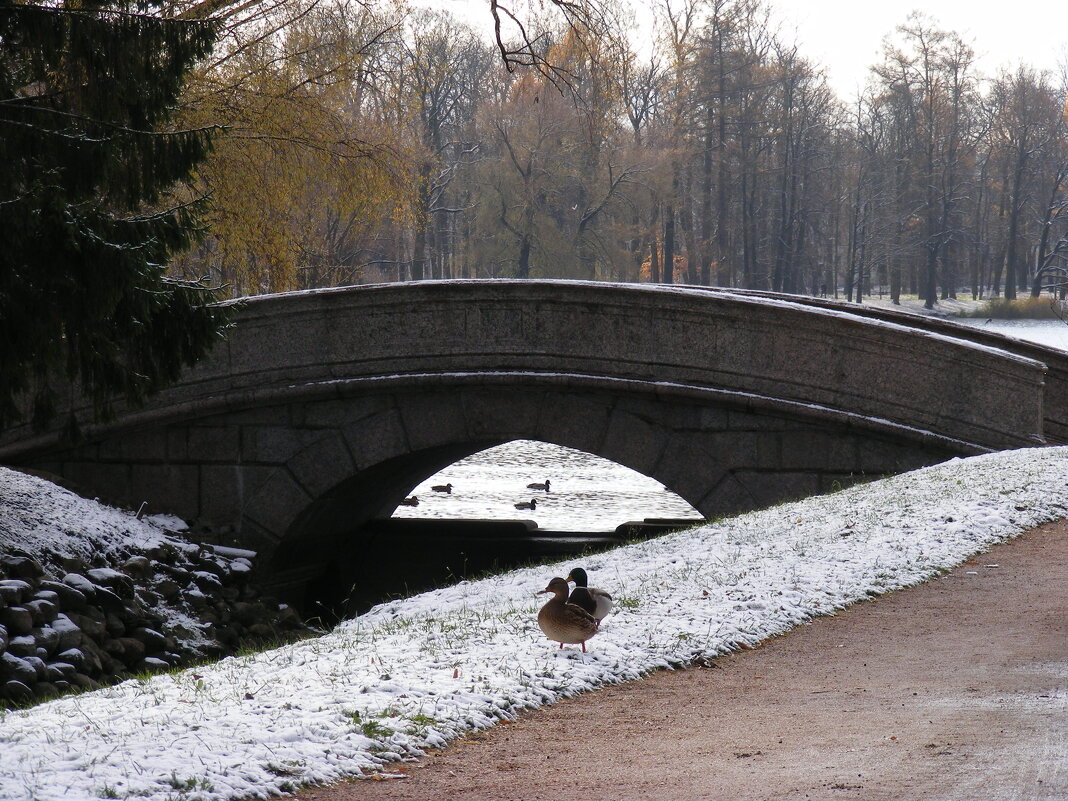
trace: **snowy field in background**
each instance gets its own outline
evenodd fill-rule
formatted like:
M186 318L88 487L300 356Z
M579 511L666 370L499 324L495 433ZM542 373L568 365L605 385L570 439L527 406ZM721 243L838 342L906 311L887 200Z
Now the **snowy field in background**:
M593 584L611 591L618 605L583 654L574 646L561 651L536 627L537 591L572 564L525 569L381 605L321 638L164 676L135 681L0 716L0 799L218 799L270 795L296 786L389 769L390 762L557 699L750 645L853 602L925 580L973 554L1041 523L1068 516L1068 447L1006 452L951 462L852 489L722 521L583 559ZM130 516L57 491L40 509L20 508L20 519L33 530L49 528L44 519L57 515L92 521L98 540L102 529L124 530L123 536L150 536L130 524Z

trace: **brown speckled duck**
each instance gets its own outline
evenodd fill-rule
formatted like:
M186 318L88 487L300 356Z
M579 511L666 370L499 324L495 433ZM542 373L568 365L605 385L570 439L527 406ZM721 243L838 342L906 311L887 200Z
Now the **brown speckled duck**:
M585 642L598 632L598 623L587 611L568 601L569 586L564 578L554 577L542 593L553 593L554 597L541 608L538 615L538 624L548 638L559 643L561 650L565 644L581 644L582 652L586 652Z
M576 583L576 587L571 591L568 601L573 604L578 605L594 617L598 624L612 611L614 605L612 597L609 593L601 589L588 587L588 576L583 568L574 568L569 573L567 581Z

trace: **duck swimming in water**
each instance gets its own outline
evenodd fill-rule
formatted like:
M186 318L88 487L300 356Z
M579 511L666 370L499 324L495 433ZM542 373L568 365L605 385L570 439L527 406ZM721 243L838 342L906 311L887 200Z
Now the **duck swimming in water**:
M399 505L406 506L415 507L419 505L419 500L417 496L412 496L402 500Z
M444 485L436 485L431 487L432 491L445 493L450 495L453 487L452 483L448 483Z
M550 491L550 480L548 479L543 483L529 483L526 487L530 489L543 491L548 492Z
M581 644L583 654L587 651L584 643L598 632L598 623L588 612L567 600L569 588L566 580L555 576L541 593L552 593L554 597L541 608L538 614L538 625L550 640L559 642L561 650L565 644Z
M607 592L601 589L588 587L588 577L585 570L581 568L575 568L570 571L566 580L576 583L576 587L571 591L568 601L580 607L586 611L599 623L612 611L614 604L612 596Z
M532 510L536 509L536 499L532 499L528 502L521 502L514 504L516 509L527 509Z

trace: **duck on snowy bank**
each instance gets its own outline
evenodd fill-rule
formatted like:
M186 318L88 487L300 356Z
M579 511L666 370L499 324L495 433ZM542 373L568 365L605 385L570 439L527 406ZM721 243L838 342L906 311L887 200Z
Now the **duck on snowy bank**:
M555 576L544 590L537 594L553 593L553 597L538 612L538 624L545 635L551 640L559 642L561 650L565 644L580 644L584 653L586 652L585 642L598 632L598 622L585 610L567 600L569 588L567 580Z

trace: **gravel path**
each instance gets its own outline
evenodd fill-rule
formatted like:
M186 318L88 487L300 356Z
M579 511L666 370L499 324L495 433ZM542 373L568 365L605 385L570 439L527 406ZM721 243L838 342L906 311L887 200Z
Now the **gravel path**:
M735 801L818 799L845 801L1068 799L1068 520L1033 530L922 586L899 591L797 629L756 649L719 658L706 667L672 671L554 704L460 741L396 771L407 778L380 781L362 780L301 792L300 801L353 801L367 799L467 799L540 801L570 796L617 801L728 799Z

